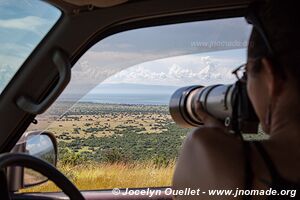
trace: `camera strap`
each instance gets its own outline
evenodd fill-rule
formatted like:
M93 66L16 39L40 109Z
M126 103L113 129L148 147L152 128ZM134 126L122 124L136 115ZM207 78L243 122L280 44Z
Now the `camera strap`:
M240 119L239 112L241 104L242 99L240 95L238 94L242 91L242 86L240 81L237 81L236 83L237 91L236 89L237 95L235 95L235 96L232 114L232 128L236 135L237 134L240 138L242 143L244 158L244 172L245 176L244 183L244 189L247 190L251 190L253 186L253 172L251 164L251 152L250 143L244 140L241 130L241 122L239 122L243 119ZM248 200L251 199L251 196L245 195L243 197L244 200Z

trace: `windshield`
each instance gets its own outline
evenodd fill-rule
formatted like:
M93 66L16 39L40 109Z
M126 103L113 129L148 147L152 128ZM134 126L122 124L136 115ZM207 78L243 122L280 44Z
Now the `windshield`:
M56 8L44 2L37 0L5 0L0 2L0 74L0 94L1 94L9 82L31 53L58 20L61 14L61 12Z
M214 20L175 24L137 29L119 33L106 38L98 42L84 54L72 69L72 79L68 86L47 112L36 117L37 123L30 126L28 130L46 130L55 134L58 142L58 168L68 176L79 189L88 190L117 188L156 187L170 186L175 165L180 147L190 129L181 128L171 118L168 105L171 95L180 87L192 85L230 84L235 82L236 78L231 72L238 66L246 62L247 45L252 27L242 18L230 18ZM57 191L53 184L49 184L29 191Z

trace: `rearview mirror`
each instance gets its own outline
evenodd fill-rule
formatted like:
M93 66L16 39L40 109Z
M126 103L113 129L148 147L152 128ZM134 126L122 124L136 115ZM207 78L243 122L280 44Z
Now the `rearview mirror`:
M53 134L49 132L44 132L37 131L33 132L28 132L24 134L16 145L11 152L24 153L37 157L55 166L57 162L57 143L55 138ZM48 179L39 173L31 169L26 168L17 166L13 167L9 167L7 170L7 174L9 182L9 186L11 191L17 191L20 189L37 185L46 182Z

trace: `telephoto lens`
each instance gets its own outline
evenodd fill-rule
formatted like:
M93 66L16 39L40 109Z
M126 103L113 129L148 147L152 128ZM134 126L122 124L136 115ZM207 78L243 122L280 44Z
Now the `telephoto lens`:
M232 101L233 85L225 85L219 84L217 85L212 85L207 87L199 86L192 86L184 87L179 89L172 95L169 106L171 115L174 120L178 124L183 127L193 127L197 126L202 125L201 119L197 118L197 111L195 110L196 104L201 103L202 108L208 113L213 116L220 120L224 120L232 115Z
M197 127L203 125L200 118L197 114L197 104L201 104L202 109L210 115L223 122L225 126L233 128L236 124L235 129L238 128L243 132L250 133L257 133L258 119L249 100L246 89L246 85L239 82L226 85L222 84L218 84L204 87L205 86L198 85L183 87L175 91L170 100L169 107L170 113L174 121L179 125L186 128Z

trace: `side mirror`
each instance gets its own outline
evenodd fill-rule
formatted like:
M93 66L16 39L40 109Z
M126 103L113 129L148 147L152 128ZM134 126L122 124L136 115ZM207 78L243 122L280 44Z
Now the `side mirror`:
M53 134L48 132L33 131L35 132L28 132L24 134L12 150L11 152L24 153L37 157L55 166L56 166L57 162L57 143L55 138ZM17 191L20 189L29 187L41 184L47 181L48 179L39 173L33 170L26 168L18 166L14 166L7 169L7 173L9 184L10 191Z

